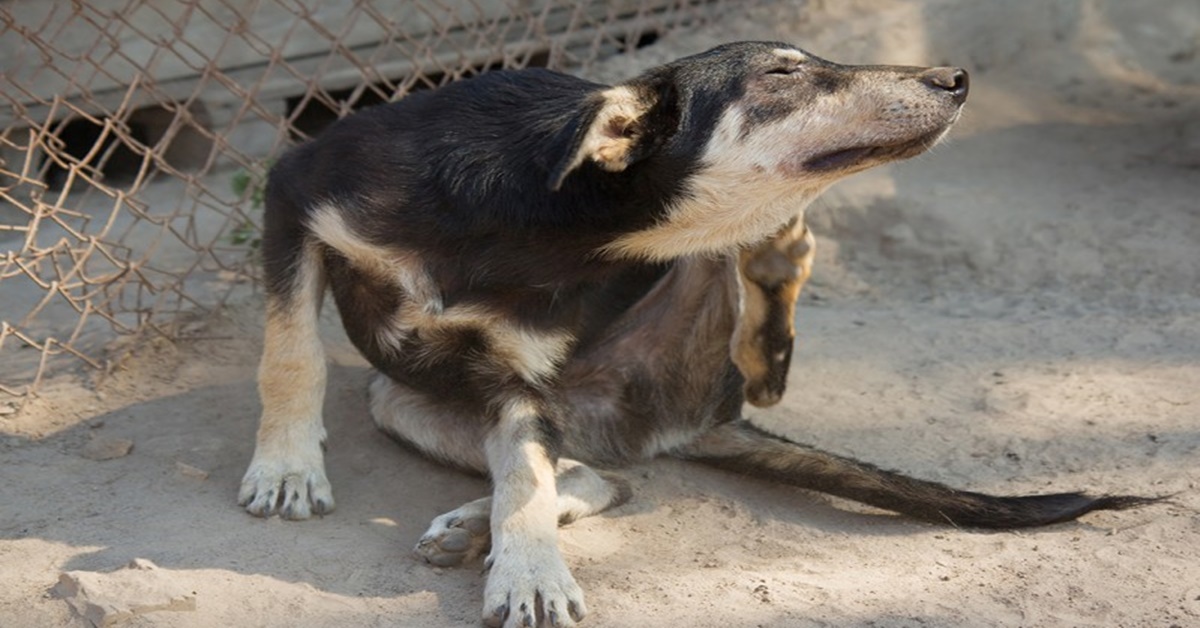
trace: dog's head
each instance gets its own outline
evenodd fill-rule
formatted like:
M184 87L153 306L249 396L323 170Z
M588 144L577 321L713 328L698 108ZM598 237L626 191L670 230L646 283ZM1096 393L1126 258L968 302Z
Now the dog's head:
M550 186L556 189L573 170L589 160L608 172L639 171L645 178L679 178L667 183L680 191L653 227L620 237L605 248L611 255L664 259L695 253L723 251L757 241L775 231L836 179L874 166L917 155L935 144L957 119L968 92L968 75L963 69L886 66L848 66L831 63L784 43L743 42L729 44L655 68L632 80L599 93L587 122L579 126L551 178Z

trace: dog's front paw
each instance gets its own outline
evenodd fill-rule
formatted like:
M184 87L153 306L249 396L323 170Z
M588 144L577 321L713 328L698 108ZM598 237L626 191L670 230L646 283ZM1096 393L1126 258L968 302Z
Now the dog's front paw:
M267 517L277 513L283 518L293 520L307 519L313 514L322 515L332 511L335 505L330 484L325 473L323 461L318 450L315 462L309 457L292 458L255 455L243 479L239 492L238 503L255 516Z
M523 548L511 547L492 553L488 559L491 569L484 594L483 622L491 628L533 628L537 626L547 626L558 628L573 626L585 616L586 608L582 591L575 581L556 547L552 545L534 545Z
M468 505L436 517L415 548L417 554L433 565L441 567L455 566L478 557L490 547L490 521L487 511L475 512Z

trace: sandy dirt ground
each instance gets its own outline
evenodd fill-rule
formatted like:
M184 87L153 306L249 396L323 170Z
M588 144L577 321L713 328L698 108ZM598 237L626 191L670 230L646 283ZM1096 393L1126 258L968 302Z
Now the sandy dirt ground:
M914 162L858 176L833 188L808 214L820 244L816 273L798 311L800 338L787 399L770 411L748 411L753 420L800 441L962 488L1011 493L1074 490L1176 495L1173 502L1027 532L982 532L915 523L853 504L663 459L629 471L636 496L623 507L563 529L562 548L590 604L587 626L1200 626L1200 164L1200 7L1193 2L956 3L904 0L768 8L696 33L681 33L594 71L608 80L727 39L786 39L837 61L962 65L971 69L973 90L965 118L948 143ZM67 571L113 619L126 607L129 626L472 626L478 623L483 582L478 565L442 571L415 560L409 551L432 517L487 492L486 482L438 467L396 446L370 427L365 404L366 367L340 334L334 312L324 316L332 364L325 419L331 431L328 464L339 507L331 516L300 523L254 519L233 503L250 454L258 409L253 379L260 343L260 303L250 299L177 344L159 343L98 385L57 385L19 413L0 414L0 627L82 625L55 583ZM123 569L135 557L158 566Z

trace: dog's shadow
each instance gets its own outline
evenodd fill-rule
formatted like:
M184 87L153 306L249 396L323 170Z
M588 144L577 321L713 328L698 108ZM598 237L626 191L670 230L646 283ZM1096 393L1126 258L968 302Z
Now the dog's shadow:
M0 450L7 476L0 492L5 508L0 520L0 539L39 539L97 549L70 557L61 569L105 572L121 567L134 558L147 558L166 570L217 569L310 584L317 589L347 596L391 596L408 591L433 590L454 580L432 578L430 569L409 554L431 517L487 492L487 482L440 467L398 446L376 430L368 418L365 395L367 372L361 367L331 366L325 410L329 432L327 466L339 505L331 515L298 523L252 517L235 503L238 485L253 450L258 411L254 380L206 386L127 406L35 443L8 436L11 446ZM129 455L99 462L84 457L84 446L93 439L128 439L134 443Z
M322 577L326 553L362 568L376 562L389 571L406 562L419 563L408 552L434 516L488 493L488 480L439 465L392 441L370 423L366 400L367 369L331 365L324 421L329 432L326 461L338 506L333 514L301 522L254 518L235 504L238 485L253 451L258 407L254 380L205 386L126 406L36 442L10 435L6 467L14 473L4 487L8 502L24 508L6 511L0 538L36 538L104 548L75 557L63 569L107 571L139 556L171 568L222 568L308 582L323 589L356 595L360 590L340 577ZM734 503L751 494L749 509L763 501L765 516L816 527L842 527L846 516L817 496L677 461L651 461L624 472L635 488L632 501L604 515L618 518L668 507L682 499ZM107 460L89 460L83 453L89 440L128 439L134 444L128 455ZM303 562L302 573L291 572L296 561Z
M39 539L97 549L69 558L61 569L108 572L136 558L146 558L169 570L215 569L300 583L340 596L389 598L429 592L437 597L442 616L474 623L474 602L482 587L478 563L455 570L434 569L413 556L410 550L433 517L488 492L488 482L432 463L389 440L370 423L365 396L367 369L332 365L325 409L329 438L327 466L339 505L331 515L302 522L254 519L234 503L241 476L252 453L258 408L252 379L202 387L121 408L39 442L24 442L3 452L12 475L0 491L7 506L0 539ZM635 491L632 501L595 519L578 522L564 533L565 543L588 565L611 560L613 565L644 563L647 552L686 539L688 553L720 557L721 549L734 543L760 543L768 535L756 527L780 524L821 532L879 536L925 533L935 528L888 515L850 512L817 495L674 460L659 460L626 471ZM80 455L89 439L126 438L135 444L129 455L102 462ZM728 518L729 538L686 537L688 522ZM588 535L598 532L605 547L592 550ZM679 570L696 568L690 556L680 556ZM669 527L646 530L646 520Z

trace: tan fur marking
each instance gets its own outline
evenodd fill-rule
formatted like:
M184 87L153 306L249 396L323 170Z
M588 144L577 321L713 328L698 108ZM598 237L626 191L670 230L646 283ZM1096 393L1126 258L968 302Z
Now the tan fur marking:
M443 307L439 290L417 255L383 247L365 241L350 230L336 207L325 205L314 210L309 220L309 227L317 238L346 257L355 268L398 285L422 310L431 313L439 312Z
M272 440L277 436L286 437L300 421L314 418L319 427L326 380L326 369L324 353L319 336L317 319L322 283L314 261L307 254L297 271L297 289L294 297L295 307L288 307L276 302L268 301L263 354L259 370L259 390L263 406L263 414L259 430L259 441Z
M527 381L535 381L551 375L565 359L574 339L572 335L564 332L556 333L540 333L511 325L497 324L486 329L492 348L505 357L511 366Z
M400 339L419 329L423 335L431 339L442 333L451 333L465 329L475 329L485 335L493 352L526 381L536 381L553 374L566 358L574 339L568 332L538 332L513 324L512 320L486 308L474 305L457 306L435 313L410 305L404 305L395 315L390 325L379 333L389 338Z
M320 240L346 257L356 268L398 285L410 297L396 313L391 324L378 330L377 339L382 347L397 347L403 339L417 329L432 334L466 328L478 329L487 336L494 350L520 375L529 382L552 374L566 356L573 338L567 333L539 333L513 325L508 319L479 306L459 306L444 310L439 290L417 256L374 245L357 236L350 231L336 208L322 207L314 211L309 225Z
M768 373L768 365L761 358L761 353L758 348L761 338L756 332L762 328L766 320L767 310L767 297L760 287L746 279L743 273L739 272L737 277L741 306L741 312L731 339L731 358L745 379L744 388L748 388L751 383L763 380ZM744 260L743 254L739 267Z
M807 57L800 51L792 49L779 48L772 51L775 55L783 58L801 63L807 60Z
M627 132L630 126L645 113L646 105L633 90L624 86L616 86L602 92L604 103L589 128L578 150L561 176L564 177L589 159L595 162L602 168L611 172L618 172L627 168L629 154L637 139Z

